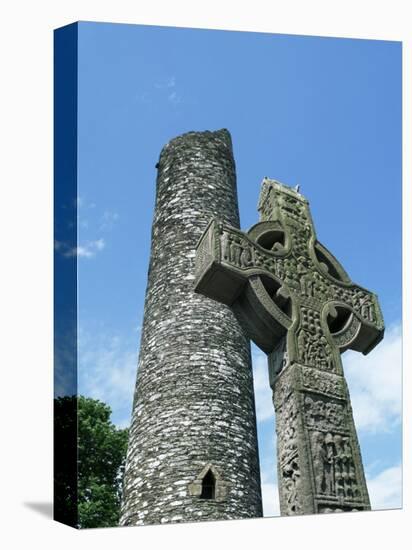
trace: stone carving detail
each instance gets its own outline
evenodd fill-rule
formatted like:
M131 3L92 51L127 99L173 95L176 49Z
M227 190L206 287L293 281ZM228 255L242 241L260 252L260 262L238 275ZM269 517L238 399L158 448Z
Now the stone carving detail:
M273 190L271 184L264 179L262 183L262 188L259 200L258 211L260 212L261 220L264 221L268 220L272 218L273 210L273 202L274 202L272 198L273 194Z
M309 224L305 223L294 231L294 250L296 255L308 257L309 253L308 245L311 234L311 229Z
M222 260L227 263L239 269L245 269L253 267L257 267L275 273L276 259L263 253L249 241L237 233L228 230L221 226L221 236L220 236Z
M230 264L231 260L230 240L230 236L228 232L223 230L222 226L220 227L221 231L221 243L222 257L223 261L229 262Z
M314 285L314 297L318 300L323 302L326 299L328 287L328 284L324 276L319 273L316 269L313 273Z
M341 376L329 373L320 372L316 369L305 367L301 367L302 379L302 385L305 389L323 393L342 399L346 397L344 382Z
M280 497L282 513L284 515L294 515L302 513L302 506L300 502L301 473L300 470L298 457L295 458L283 466L281 470Z
M317 494L323 494L329 496L334 494L333 479L333 452L325 434L321 432L315 431L312 435L313 468L316 490ZM330 436L329 432L326 436Z
M269 383L273 389L276 378L280 373L283 370L289 365L289 356L286 343L286 337L281 340L279 345L268 355L269 375ZM283 402L286 397L285 392L290 392L291 390L290 384L287 380L288 376L285 376L278 379L276 383L278 390L276 394L278 399L279 399Z
M316 430L311 433L312 460L316 491L318 495L330 497L337 497L340 501L347 500L358 500L361 496L349 437L331 432L326 433Z
M333 284L329 286L327 296L330 300L334 300L339 301L346 303L352 303L352 296L353 292L352 289L345 288L337 285Z
M240 256L240 266L244 268L250 267L252 266L254 262L253 257L253 249L244 241L242 244L242 248Z
M279 260L278 258L275 263L275 274L279 279L283 281L285 278L285 268L283 260Z
M325 297L330 300L342 302L353 308L354 311L359 314L361 318L370 323L376 324L379 326L384 326L380 317L379 309L372 294L356 286L352 286L349 288L333 284L331 285L326 283L326 290ZM323 277L324 285L326 280Z
M354 291L352 298L352 304L355 311L359 312L362 318L372 323L376 321L376 318L374 310L374 305L370 295L358 289Z
M272 273L275 273L276 259L272 257L271 257L257 249L254 250L255 261L256 267L258 267L266 270Z
M296 293L300 294L300 286L299 275L297 269L297 261L293 258L287 258L284 262L284 271L285 275L284 277L284 281L288 288Z
M284 217L294 221L300 226L301 228L302 224L306 224L308 220L304 205L301 200L290 195L291 194L283 193L278 199L281 213Z
M334 429L339 430L347 430L346 419L346 407L342 402L321 396L316 396L308 394L305 394L304 399L304 411L306 423L309 428L316 428L322 430L330 430Z
M245 247L250 248L239 235L226 231L222 228L221 241L222 259L226 262L232 264L236 267L248 267L248 265L244 265L244 261L241 260L245 250ZM252 255L249 248L248 250L250 261L249 259L250 266L253 262L252 259Z
M298 359L305 365L315 367L323 370L330 371L334 368L332 352L331 348L324 335L320 322L320 313L307 307L301 307L301 319L300 328L297 334Z
M306 330L312 333L321 333L322 331L320 323L320 316L319 312L302 306L301 311L301 327Z
M263 284L256 284L254 288L255 288L255 293L258 298L262 304L266 304L268 306L273 305L275 296L270 296L266 289L264 288ZM273 314L279 321L284 326L289 326L291 322L288 316L279 308L273 308Z
M315 281L313 277L313 271L308 260L302 256L298 257L297 273L299 278L300 284L300 289L301 295L312 299L315 295Z
M359 320L353 315L351 321L347 329L340 334L333 334L333 340L337 346L342 347L349 343L356 335L359 330L361 324Z
M242 242L241 238L236 236L232 236L229 247L230 257L230 261L237 267L241 267L241 263L240 260L243 248L242 247Z
M301 497L300 493L301 485L301 473L299 464L298 445L298 430L297 426L299 410L297 394L293 393L293 381L294 371L289 369L280 378L276 385L274 396L275 407L277 412L277 421L276 428L278 436L277 445L279 476L279 491L281 510L282 515L293 515L302 513Z
M283 401L281 413L277 422L278 444L278 460L280 464L288 463L297 452L297 421L298 409L295 396L291 396L287 401ZM276 392L279 397L276 401L280 404L280 395L287 393L280 388Z

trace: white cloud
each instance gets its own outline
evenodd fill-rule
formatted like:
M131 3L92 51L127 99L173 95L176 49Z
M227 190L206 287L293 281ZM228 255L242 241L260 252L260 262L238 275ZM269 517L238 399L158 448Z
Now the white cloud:
M178 90L177 81L175 76L169 76L171 77L164 78L150 85L150 89L136 94L135 97L136 101L143 103L151 103L154 101L166 101L174 106L176 106L183 102L182 97Z
M156 83L155 84L155 88L160 89L167 89L174 88L176 85L176 79L174 75L170 77Z
M179 96L175 90L168 95L168 100L174 105L178 105L182 101L180 96Z
M145 104L150 104L152 101L147 92L142 92L144 93L136 93L134 97L135 101Z
M114 414L116 423L122 427L129 424L137 369L138 341L126 341L125 339L102 332L99 336L93 335L83 330L79 330L78 347L79 351L78 360L79 384L79 394L98 399L110 405Z
M397 465L384 470L374 477L367 480L367 484L371 503L372 510L400 508L402 507L402 470L401 465Z
M351 397L355 423L358 430L372 433L389 431L401 422L402 369L402 342L400 325L395 325L388 330L383 341L367 356L350 351L346 352L342 359Z
M97 253L105 248L105 240L101 238L93 241L88 241L83 245L76 247L72 247L65 242L55 240L54 245L55 250L60 252L63 256L68 258L73 257L81 257L90 258L94 257Z
M90 258L95 256L97 252L103 250L105 246L105 242L104 239L100 239L93 241L88 241L85 245L77 247L76 252L77 256L81 256Z
M278 487L276 483L262 483L261 487L262 489L262 493L263 513L264 517L280 516L279 500L278 491Z
M181 96L177 93L176 88L176 77L172 76L163 80L159 82L154 85L158 90L164 90L167 95L167 100L174 105L179 105L182 101Z
M257 421L259 422L263 422L274 417L274 408L272 400L272 389L270 388L268 375L267 356L259 351L253 354L253 370L254 386Z
M119 218L119 213L107 210L103 213L101 220L100 226L100 230L105 231L111 230Z
M95 208L96 206L96 204L92 202L88 202L84 197L78 196L76 200L77 207L82 210L87 209Z

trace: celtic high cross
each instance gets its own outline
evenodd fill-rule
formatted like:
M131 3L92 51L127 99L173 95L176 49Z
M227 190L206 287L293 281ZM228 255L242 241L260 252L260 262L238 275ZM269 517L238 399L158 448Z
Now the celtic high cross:
M278 477L281 515L287 515L371 509L347 386L344 377L340 354L349 348L367 354L383 337L384 329L383 320L376 295L353 283L338 261L317 239L307 200L296 190L270 179L264 178L258 208L262 220L245 233L217 220L211 221L197 246L195 291L208 297L231 306L249 336L268 356L269 376L276 416Z

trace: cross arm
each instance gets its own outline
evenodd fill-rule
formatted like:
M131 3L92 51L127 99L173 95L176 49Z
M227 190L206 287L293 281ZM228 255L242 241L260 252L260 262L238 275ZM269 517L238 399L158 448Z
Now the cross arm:
M320 298L323 303L323 317L330 330L332 338L341 353L348 349L352 349L361 352L365 355L371 351L382 339L384 334L384 323L377 295L370 291L352 282L349 276L340 263L325 246L317 241L309 247L310 256L313 263L313 271L320 289Z
M255 226L246 234L237 229L212 219L197 245L194 290L198 293L232 307L244 330L257 346L267 353L272 351L280 338L292 324L285 305L289 298L288 291L281 278L277 277L276 262L288 253L288 243L274 242L269 251L254 240L257 234L274 235L278 230L277 225L270 222L261 223L259 229Z
M241 294L248 279L254 275L263 275L269 272L276 281L276 258L285 254L286 249L277 243L273 251L269 251L259 245L245 233L227 224L212 219L198 243L196 249L195 281L194 285L195 291L227 305L231 306ZM282 292L279 292L279 299L282 299ZM278 281L278 285L282 286L282 281Z

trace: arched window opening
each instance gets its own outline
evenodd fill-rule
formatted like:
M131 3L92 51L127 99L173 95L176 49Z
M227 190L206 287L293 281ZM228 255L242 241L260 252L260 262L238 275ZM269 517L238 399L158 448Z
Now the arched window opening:
M203 479L202 484L202 490L200 498L205 499L215 499L216 480L213 473L210 468Z
M196 497L205 500L212 500L218 502L224 501L227 497L230 484L222 479L220 471L215 466L208 462L199 473L197 477L188 485L188 492L190 496Z

